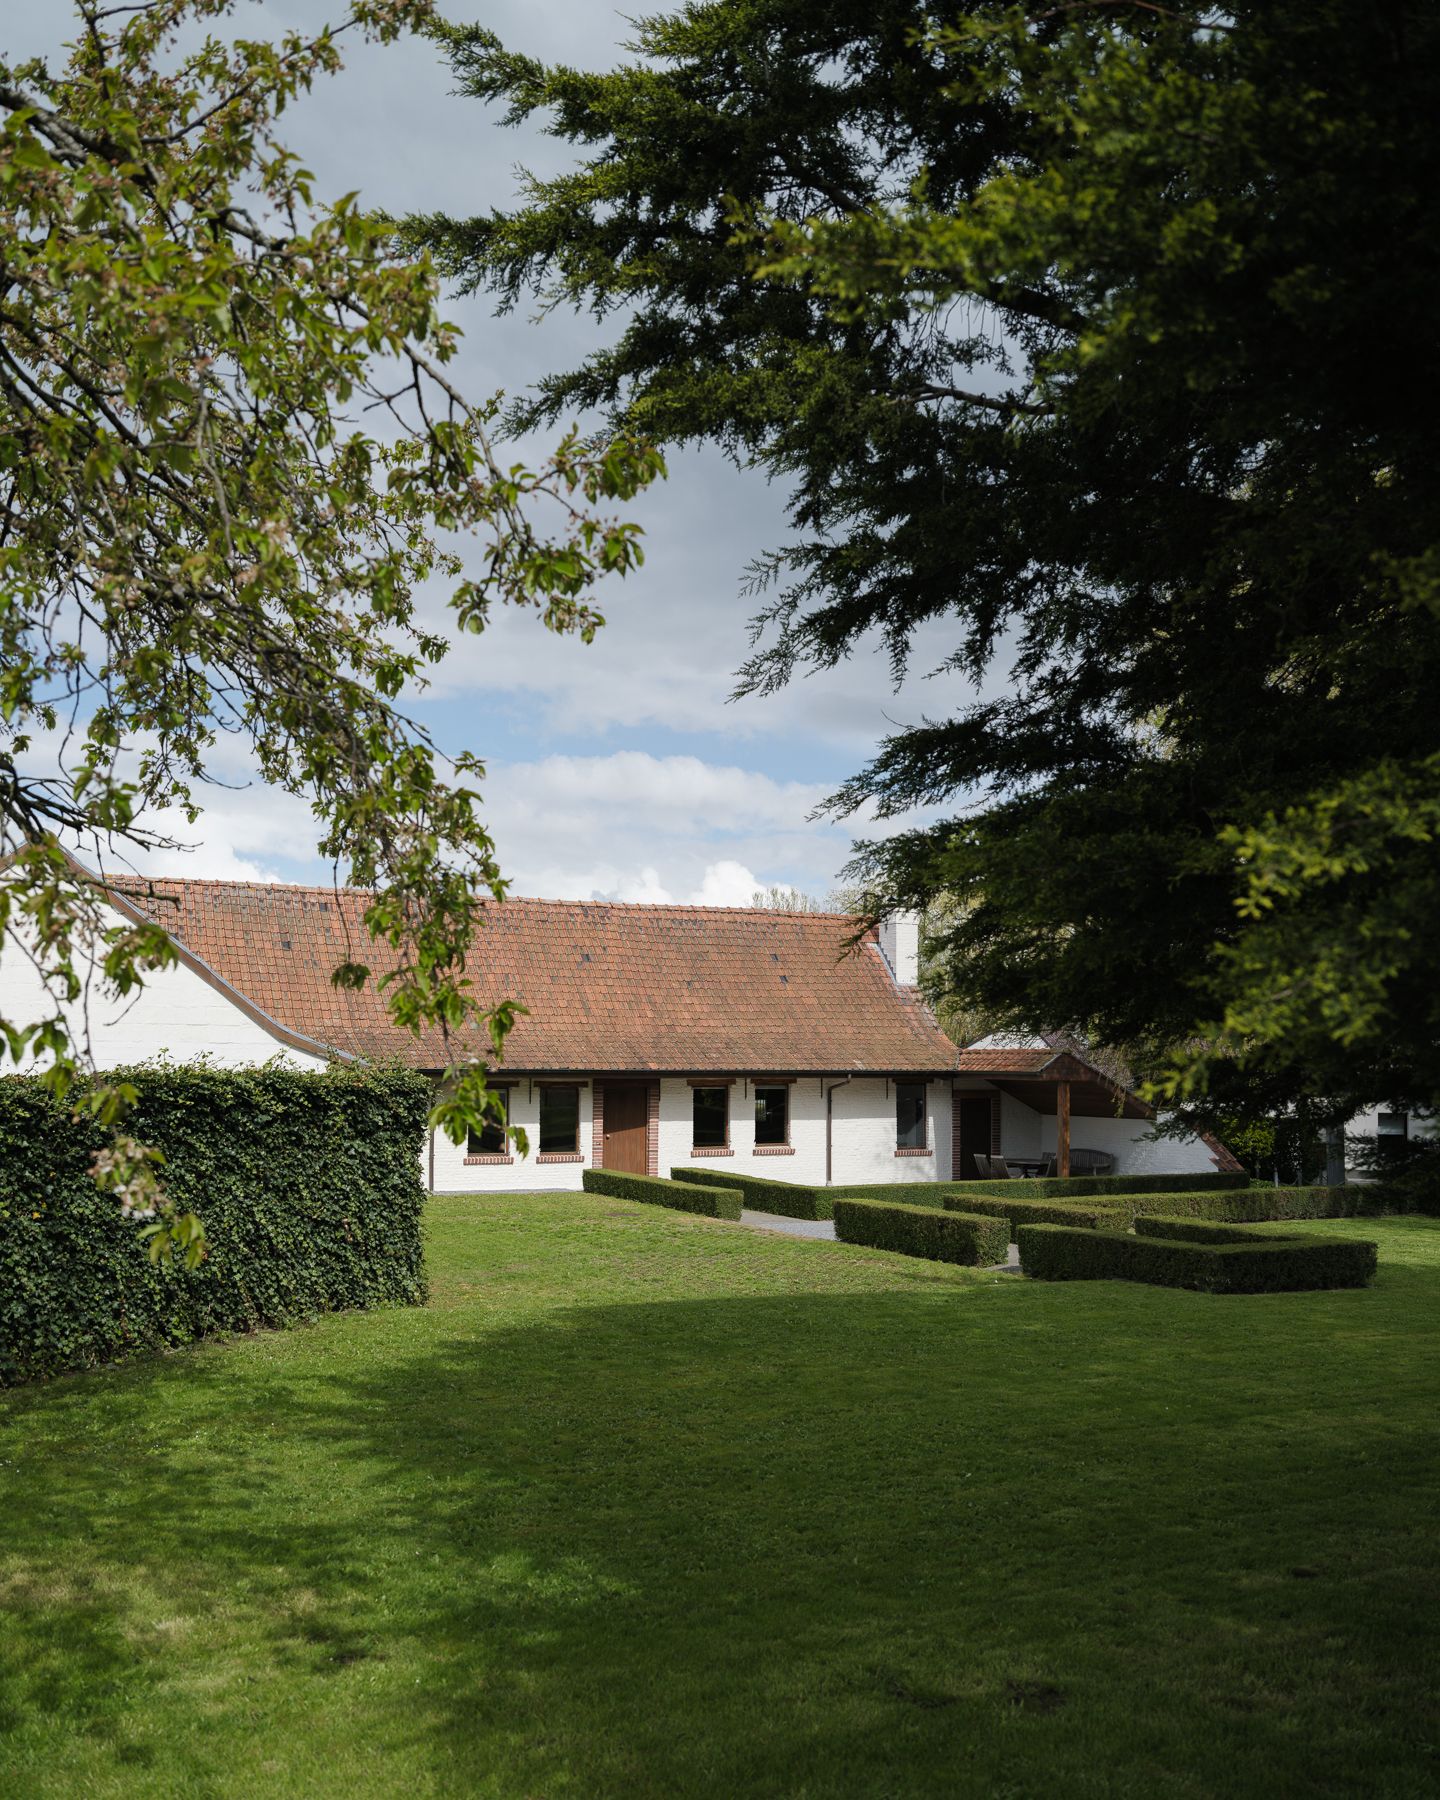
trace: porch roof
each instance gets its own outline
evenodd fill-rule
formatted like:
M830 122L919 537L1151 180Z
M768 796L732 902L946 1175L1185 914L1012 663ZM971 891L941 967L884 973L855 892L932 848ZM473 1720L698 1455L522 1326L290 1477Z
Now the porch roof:
M957 1056L957 1074L975 1074L1037 1112L1054 1115L1058 1110L1057 1093L1061 1082L1069 1083L1071 1116L1084 1117L1121 1117L1148 1121L1156 1116L1150 1106L1092 1065L1070 1052L1042 1047L962 1049Z

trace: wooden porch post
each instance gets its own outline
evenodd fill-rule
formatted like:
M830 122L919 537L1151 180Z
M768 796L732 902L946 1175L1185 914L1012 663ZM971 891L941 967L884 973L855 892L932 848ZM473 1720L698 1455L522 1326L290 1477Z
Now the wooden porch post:
M1057 1175L1062 1178L1068 1178L1070 1174L1070 1083L1062 1079L1057 1085Z

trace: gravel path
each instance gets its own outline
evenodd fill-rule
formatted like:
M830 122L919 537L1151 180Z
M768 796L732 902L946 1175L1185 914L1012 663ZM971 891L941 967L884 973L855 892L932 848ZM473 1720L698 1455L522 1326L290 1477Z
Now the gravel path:
M741 1214L741 1222L758 1229L774 1230L791 1235L835 1241L835 1229L833 1221L810 1221L745 1208Z

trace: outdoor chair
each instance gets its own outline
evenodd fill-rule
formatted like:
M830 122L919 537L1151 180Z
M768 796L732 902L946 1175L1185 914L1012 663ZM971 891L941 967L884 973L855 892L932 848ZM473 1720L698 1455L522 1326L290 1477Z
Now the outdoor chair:
M1115 1157L1109 1153L1075 1146L1070 1153L1070 1166L1072 1174L1083 1175L1104 1175L1112 1172L1115 1164Z
M1057 1173L1058 1157L1056 1153L1051 1153L1046 1156L1038 1178L1047 1179L1055 1177Z

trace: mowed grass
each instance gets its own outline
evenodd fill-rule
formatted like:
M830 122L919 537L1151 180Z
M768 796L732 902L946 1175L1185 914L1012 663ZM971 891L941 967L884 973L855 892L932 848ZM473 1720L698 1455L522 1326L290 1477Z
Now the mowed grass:
M1426 1221L1324 1223L1381 1241L1381 1273L1368 1291L1227 1299L1114 1283L1045 1285L751 1230L598 1196L436 1200L430 1211L431 1307L342 1317L0 1396L0 1791L7 1795L983 1796L1418 1795L1435 1791L1440 1353L1440 1225Z

